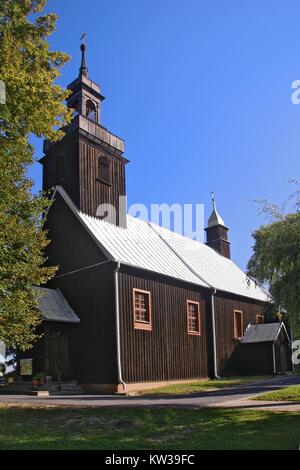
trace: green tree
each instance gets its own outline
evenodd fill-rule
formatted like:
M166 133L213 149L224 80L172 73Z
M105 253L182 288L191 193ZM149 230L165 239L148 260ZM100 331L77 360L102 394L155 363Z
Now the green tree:
M0 79L6 84L6 103L0 105L0 339L9 347L29 348L36 339L36 327L41 320L37 310L38 294L31 286L45 284L55 273L55 267L46 267L43 251L48 243L46 234L42 227L41 214L50 203L44 194L32 195L33 182L28 178L27 169L34 162L33 149L29 142L31 134L53 140L59 139L64 135L60 129L70 121L70 113L63 103L69 93L53 82L60 74L60 69L69 58L65 53L50 51L47 38L55 30L56 16L52 14L40 14L45 6L46 0L6 0L0 2Z
M287 315L292 329L293 335L295 339L300 339L300 188L289 199L296 201L291 212L285 213L285 206L279 207L273 204L263 201L261 206L263 212L269 216L270 220L268 224L263 225L252 234L255 242L253 250L253 254L248 264L248 273L260 282L268 285L276 308L284 307L287 311ZM299 182L293 181L295 183L299 186Z

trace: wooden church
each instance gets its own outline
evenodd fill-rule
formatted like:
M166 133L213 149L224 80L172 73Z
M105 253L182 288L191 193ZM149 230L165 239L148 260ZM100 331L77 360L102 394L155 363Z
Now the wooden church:
M73 121L65 130L65 137L58 142L44 142L44 157L40 160L43 167L43 188L47 190L54 187L53 200L45 222L51 241L47 253L50 264L59 266L59 271L43 292L41 304L43 337L26 357L33 357L34 372L40 371L56 380L76 380L89 391L120 391L172 381L188 380L232 374L231 359L248 325L264 323L264 307L269 301L268 294L251 280L231 261L228 230L218 212L215 203L206 230L207 244L197 242L149 222L142 221L127 215L125 206L120 202L126 194L125 171L128 161L124 155L124 141L101 125L101 107L103 98L99 85L89 78L85 58L85 45L81 44L82 58L79 76L68 86L71 92L67 105L75 111ZM112 204L116 210L116 218L108 221L97 215L97 207ZM241 363L239 373L246 373Z

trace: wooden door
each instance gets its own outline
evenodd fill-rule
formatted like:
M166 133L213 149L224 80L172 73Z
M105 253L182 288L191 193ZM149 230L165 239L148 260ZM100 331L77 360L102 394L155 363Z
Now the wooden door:
M59 333L57 334L53 333L48 336L48 340L47 369L47 375L51 376L53 381L57 381L59 382L69 380L69 349L68 338L63 334Z

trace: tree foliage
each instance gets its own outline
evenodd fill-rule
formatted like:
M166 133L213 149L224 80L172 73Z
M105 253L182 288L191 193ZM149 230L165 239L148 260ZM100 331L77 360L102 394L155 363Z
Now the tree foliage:
M263 225L253 233L255 243L252 256L248 264L248 272L260 282L268 284L274 303L277 308L284 307L287 311L288 318L292 327L294 334L300 337L300 190L299 189L289 198L295 201L292 212L285 214L285 207L279 207L273 204L263 201L262 206L262 212L268 214L271 220L268 224ZM299 186L298 182L294 181Z
M27 169L34 162L33 151L28 139L32 134L52 140L60 139L63 134L60 128L70 121L70 113L63 103L69 93L53 82L60 74L60 69L69 58L64 52L50 51L47 38L55 30L56 16L52 14L40 14L45 6L46 0L5 0L0 3L0 78L6 85L6 103L0 105L0 340L4 341L8 347L17 347L25 349L31 346L36 338L35 329L41 319L37 311L38 293L32 286L46 283L54 274L56 268L46 267L43 251L48 243L46 234L42 227L41 215L49 203L48 199L42 194L32 195L33 182L28 178Z

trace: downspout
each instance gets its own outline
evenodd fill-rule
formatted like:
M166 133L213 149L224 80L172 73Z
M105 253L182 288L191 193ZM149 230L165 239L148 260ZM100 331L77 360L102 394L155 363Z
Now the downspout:
M217 357L217 349L216 334L215 315L215 300L214 302L216 292L217 292L215 288L214 287L211 297L211 309L212 317L213 347L213 352L214 372L214 378L219 379L221 379L219 375L218 376Z
M115 297L115 310L116 332L116 345L117 359L117 363L118 383L119 383L123 385L124 391L126 391L126 383L123 381L122 376L121 354L120 339L120 322L119 299L119 290L118 275L120 268L120 262L118 262L116 267L114 270L114 275Z
M217 365L217 349L216 334L215 319L214 296L217 291L215 287L209 283L196 272L190 264L186 262L186 261L172 246L154 227L151 223L148 222L148 225L160 238L169 248L182 262L192 273L213 290L211 298L212 321L213 337L213 351L214 373L214 378L221 379L218 374Z
M274 374L278 373L277 372L276 367L276 360L275 347L275 343L274 341L272 345L273 357L273 366Z
M292 356L293 350L293 327L291 324L290 329L290 338L288 338L289 340L289 351ZM294 375L296 373L295 366L294 361L293 363L293 359L291 356L292 371ZM283 321L283 325L285 329L287 335L288 337L288 334L284 323Z

